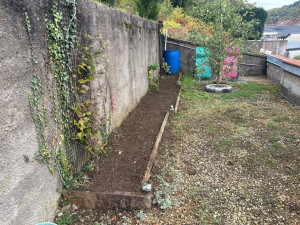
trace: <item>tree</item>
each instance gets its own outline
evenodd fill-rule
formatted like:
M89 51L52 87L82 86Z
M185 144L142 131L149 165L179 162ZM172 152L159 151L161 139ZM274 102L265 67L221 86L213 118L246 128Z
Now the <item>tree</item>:
M176 7L185 8L187 7L188 3L192 2L189 0L171 0L171 2L174 8Z
M229 1L225 0L204 0L200 3L196 3L196 7L194 7L193 15L197 16L197 18L203 18L204 26L210 28L206 31L201 27L197 27L189 33L189 38L196 44L206 48L207 53L209 53L209 61L213 70L213 74L217 79L217 85L219 85L223 70L223 62L229 52L234 55L238 50L241 56L243 51L245 51L245 42L249 36L253 36L255 20L249 21L245 21L237 9L237 5L234 0ZM233 65L228 65L229 68L233 68Z
M136 10L139 14L141 17L153 20L157 20L159 11L158 1L156 0L136 0Z
M252 8L245 8L240 11L240 13L245 21L251 21L255 19L256 19L258 23L254 25L254 29L258 36L256 37L251 37L248 39L252 40L261 38L263 34L265 22L266 22L268 15L267 11L260 7L254 7Z
M93 1L101 2L109 6L114 7L115 3L115 0L95 0Z

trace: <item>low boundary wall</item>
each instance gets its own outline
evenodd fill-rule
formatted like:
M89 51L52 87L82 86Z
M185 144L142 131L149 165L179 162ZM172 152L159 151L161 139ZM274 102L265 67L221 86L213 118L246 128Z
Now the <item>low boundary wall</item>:
M291 102L297 105L300 105L300 61L298 60L289 59L278 55L271 55L273 56L268 56L267 60L268 62L268 68L267 75L270 79L279 84L280 84L280 94Z

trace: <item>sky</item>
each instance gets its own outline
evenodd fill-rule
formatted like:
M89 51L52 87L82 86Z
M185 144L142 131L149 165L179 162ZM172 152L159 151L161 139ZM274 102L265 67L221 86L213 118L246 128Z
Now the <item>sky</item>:
M298 0L248 0L249 3L253 3L256 2L258 7L262 7L266 10L270 9L275 8L281 7L285 5L289 5L297 1Z

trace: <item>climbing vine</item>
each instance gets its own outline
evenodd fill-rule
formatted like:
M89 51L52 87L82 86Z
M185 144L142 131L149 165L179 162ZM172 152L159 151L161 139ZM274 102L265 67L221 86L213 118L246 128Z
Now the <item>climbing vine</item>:
M80 51L79 60L74 60L73 57L75 49L79 45L76 28L76 0L52 0L51 13L45 16L48 56L50 71L50 77L43 77L38 71L38 62L32 36L32 29L28 12L25 16L29 38L32 50L33 77L30 85L32 90L29 94L29 102L31 111L31 115L35 123L39 147L39 154L37 157L41 162L46 163L52 172L58 171L65 188L70 188L76 184L78 180L74 168L72 168L72 149L79 146L90 154L98 154L104 152L104 147L108 135L112 111L114 110L112 93L110 88L110 96L111 106L108 114L105 112L100 115L101 110L97 108L97 103L90 95L90 83L95 77L96 72L102 73L96 69L97 61L95 58L105 56L105 44L97 50L93 51L87 46L83 46ZM93 39L94 37L86 35L86 38ZM77 61L79 61L78 66L73 66ZM80 144L73 144L76 142Z
M106 47L108 42L103 42L96 50L92 50L87 44L81 46L80 61L76 69L77 79L76 91L78 94L80 100L75 103L75 111L76 117L73 124L76 126L75 134L75 138L81 142L90 153L98 155L100 153L106 153L104 147L106 143L110 129L111 113L114 109L114 104L110 85L108 85L111 105L107 114L105 106L102 111L97 105L96 100L102 97L97 95L91 99L91 97L85 98L90 88L88 84L95 79L95 74L105 72L103 68L98 71L96 67L101 59L105 58L106 54ZM86 41L97 40L99 43L101 39L101 35L97 36L98 37L85 34Z

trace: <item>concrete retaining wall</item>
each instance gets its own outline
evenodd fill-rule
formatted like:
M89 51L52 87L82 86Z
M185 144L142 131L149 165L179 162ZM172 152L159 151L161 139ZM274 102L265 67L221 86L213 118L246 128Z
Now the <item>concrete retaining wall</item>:
M148 64L159 64L159 49L157 24L148 21L92 2L89 0L80 0L78 3L78 10L79 30L81 35L87 34L97 36L101 34L103 41L109 40L107 55L108 62L98 65L99 69L104 68L106 72L98 74L92 86L92 96L98 96L98 101L100 105L106 104L107 109L112 102L114 104L115 110L112 115L112 126L115 127L119 125L127 114L137 105L140 100L146 93L148 89ZM160 71L156 71L155 76ZM94 45L97 45L96 40ZM101 82L98 82L100 78Z
M46 76L50 73L47 67L47 48L45 44L46 32L44 18L50 7L50 1L44 0L37 1L33 0L1 0L0 5L0 72L1 77L0 88L0 144L0 224L6 225L13 224L35 224L40 222L53 220L59 195L56 189L62 187L57 174L51 174L46 165L38 163L35 159L35 155L39 153L35 127L30 114L28 95L30 91L30 81L33 75L33 65L31 59L32 50L29 41L24 13L28 12L32 28L32 36L38 62L38 73L42 76ZM107 71L102 74L97 74L97 78L92 85L92 96L100 96L97 100L100 108L109 108L112 101L116 110L112 113L112 127L119 125L126 115L133 109L148 90L147 69L149 64L159 63L158 46L158 35L157 24L93 3L88 0L77 0L78 6L77 11L79 36L87 33L91 35L102 35L102 41L109 41L106 61L98 65L98 69L103 68Z

